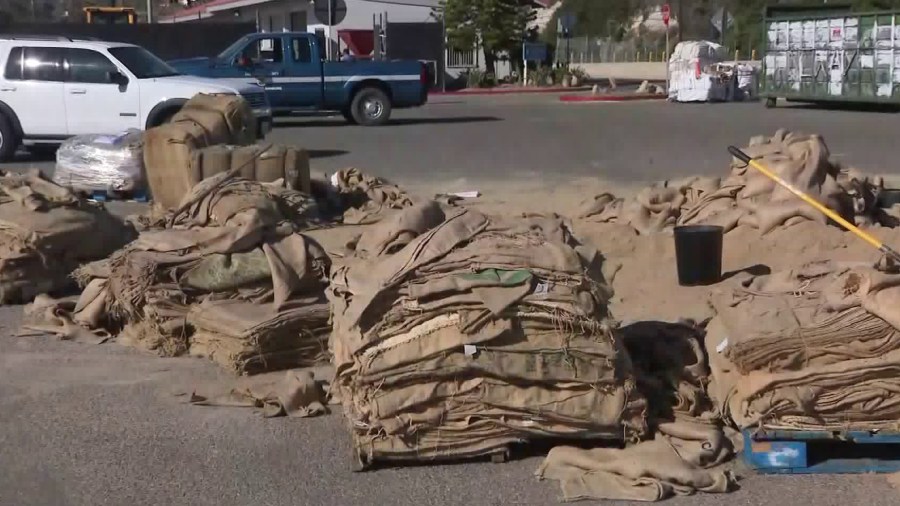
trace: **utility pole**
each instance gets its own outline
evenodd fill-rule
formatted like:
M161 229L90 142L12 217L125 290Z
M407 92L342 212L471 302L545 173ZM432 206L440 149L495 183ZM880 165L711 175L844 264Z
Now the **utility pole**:
M684 0L678 0L678 13L677 17L678 25L678 42L682 42L684 33L684 26L686 23L686 19L684 15Z
M152 8L153 0L147 0L146 2L147 18L147 23L149 24L153 23L153 15Z

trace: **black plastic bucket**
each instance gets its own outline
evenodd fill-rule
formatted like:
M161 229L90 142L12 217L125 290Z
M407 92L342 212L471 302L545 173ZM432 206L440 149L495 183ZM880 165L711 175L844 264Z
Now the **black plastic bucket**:
M715 284L721 280L722 272L722 259L724 228L717 226L697 225L675 227L674 232L676 256L679 284L683 286L694 286Z
M886 190L883 190L879 193L877 203L879 208L890 208L897 204L900 204L900 190L896 189L890 189Z

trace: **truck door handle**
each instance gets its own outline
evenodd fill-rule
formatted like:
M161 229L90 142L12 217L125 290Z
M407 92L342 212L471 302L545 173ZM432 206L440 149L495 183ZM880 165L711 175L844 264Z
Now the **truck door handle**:
M12 92L16 91L16 87L12 87L8 86L9 87L4 87L0 88L0 91L7 92Z
M70 90L70 94L86 94L86 89L79 88L75 88Z

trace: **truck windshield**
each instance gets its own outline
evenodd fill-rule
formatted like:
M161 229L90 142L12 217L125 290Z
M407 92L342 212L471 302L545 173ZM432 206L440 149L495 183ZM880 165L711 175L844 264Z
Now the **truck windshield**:
M143 48L134 46L125 46L110 48L109 52L124 65L139 79L157 78L178 75L177 71L166 63L150 52Z
M250 36L243 36L229 46L219 54L217 58L221 60L225 60L229 58L229 56L241 51L248 42Z

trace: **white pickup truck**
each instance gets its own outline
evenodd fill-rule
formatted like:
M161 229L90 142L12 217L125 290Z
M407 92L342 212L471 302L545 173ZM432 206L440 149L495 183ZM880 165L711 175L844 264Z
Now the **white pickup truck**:
M68 137L85 134L113 134L132 128L146 129L166 122L196 93L239 94L250 103L259 124L258 130L263 136L271 128L272 112L264 88L250 84L237 86L212 79L182 75L144 48L127 44L73 39L61 37L0 37L0 162L11 159L20 145L26 147L59 144Z

